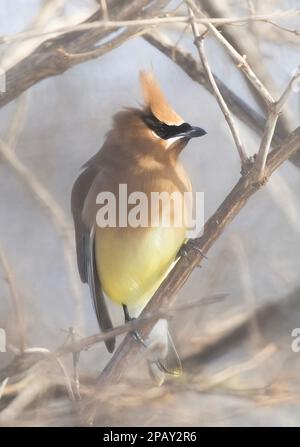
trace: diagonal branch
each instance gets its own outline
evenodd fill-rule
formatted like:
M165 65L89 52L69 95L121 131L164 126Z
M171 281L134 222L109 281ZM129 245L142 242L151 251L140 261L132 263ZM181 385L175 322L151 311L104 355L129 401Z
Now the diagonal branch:
M6 70L5 74L6 82L6 92L0 92L0 108L7 104L29 88L42 80L51 76L55 76L61 74L72 67L87 60L100 56L123 44L130 37L137 34L139 27L135 26L122 31L119 28L115 29L95 28L81 31L75 29L62 35L45 40L27 56ZM109 13L118 20L125 20L140 17L148 17L154 15L164 7L170 0L141 0L127 1L113 0L109 8ZM103 17L99 10L83 23L89 24ZM85 53L85 57L76 57L73 55ZM96 46L101 40L106 42ZM116 31L121 31L118 35L116 37Z
M248 63L245 57L239 54L238 52L217 29L214 25L208 22L206 26L212 33L227 51L230 55L233 60L236 64L238 68L240 68L253 86L264 100L267 105L274 104L274 99L265 86L256 75ZM195 14L200 16L204 18L205 14L198 8L192 0L186 0L186 2Z

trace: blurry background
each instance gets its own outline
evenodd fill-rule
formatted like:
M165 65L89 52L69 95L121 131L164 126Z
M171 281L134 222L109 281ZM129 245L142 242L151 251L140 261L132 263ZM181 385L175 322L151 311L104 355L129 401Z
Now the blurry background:
M148 377L142 357L133 367L128 380L108 392L104 414L100 412L97 419L98 425L299 425L300 415L299 393L300 354L292 351L292 330L300 326L300 202L300 167L288 160L272 177L269 183L253 197L209 253L201 269L196 269L178 297L178 303L221 292L229 294L224 300L181 313L172 319L171 326L183 363L185 373L182 379L168 382L161 388L155 388ZM208 134L204 139L191 141L181 156L196 190L205 192L205 218L214 212L239 178L240 163L229 129L214 97L202 86L195 82L174 62L138 35L99 58L77 65L58 76L45 79L0 109L0 137L31 174L48 192L65 215L64 225L72 227L69 201L72 185L83 163L100 148L111 125L112 115L124 107L138 105L142 100L138 80L139 69L152 69L174 109L188 121L207 130ZM7 353L0 353L0 383L16 373L11 366L20 345L20 321L24 326L22 336L27 348L37 347L55 350L65 342L68 328L73 327L78 338L97 333L98 329L87 286L80 284L70 237L64 237L47 210L22 177L0 154L0 327L7 331ZM247 60L276 98L281 93L299 64L300 15L272 19L279 25L299 33L288 32L269 23L253 22L224 27L226 35L243 55L247 50ZM26 0L1 0L0 36L9 36L35 28L42 31L81 23L99 9L99 2L92 0ZM78 403L70 401L63 384L45 396L38 390L39 398L4 413L19 395L10 385L25 378L17 376L4 384L0 407L3 411L2 425L79 425ZM208 58L214 73L244 101L263 116L264 112L248 84L217 41L208 35L205 41ZM196 4L211 17L233 17L271 14L275 11L297 9L298 0L239 1L233 0L200 1ZM84 394L89 392L88 385L111 358L101 343L80 355L79 369ZM7 70L31 53L47 36L2 43L0 47L1 67ZM169 41L198 57L190 30L184 23L159 27ZM295 89L288 102L278 131L287 133L299 125L300 93ZM257 151L261 138L244 123L236 120L249 156ZM166 7L182 16L186 14L186 6L173 0ZM111 305L114 323L122 324L122 312ZM7 277L7 268L10 273L18 303L16 307ZM71 359L67 356L61 360L72 375ZM61 374L58 367L50 372L53 376Z

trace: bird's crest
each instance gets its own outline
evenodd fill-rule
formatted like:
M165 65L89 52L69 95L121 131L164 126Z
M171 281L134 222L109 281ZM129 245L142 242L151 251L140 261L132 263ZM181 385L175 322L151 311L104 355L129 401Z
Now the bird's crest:
M181 125L184 121L171 107L168 103L155 78L152 72L140 71L140 80L145 103L145 106L150 109L153 115L160 121L169 125Z

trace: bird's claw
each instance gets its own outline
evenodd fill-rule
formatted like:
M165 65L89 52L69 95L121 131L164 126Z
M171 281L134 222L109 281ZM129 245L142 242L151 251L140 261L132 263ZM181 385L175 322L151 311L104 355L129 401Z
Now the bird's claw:
M186 243L183 244L179 250L178 255L180 257L187 257L188 255L188 251L186 251L190 248L198 252L202 257L203 258L208 259L207 257L196 244L196 243L193 239L189 239Z

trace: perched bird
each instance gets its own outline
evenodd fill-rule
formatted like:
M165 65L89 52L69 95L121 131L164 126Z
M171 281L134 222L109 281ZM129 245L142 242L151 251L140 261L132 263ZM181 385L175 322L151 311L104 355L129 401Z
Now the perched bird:
M166 210L160 205L157 217L159 224L155 226L137 227L118 225L114 226L100 227L96 224L96 214L99 207L96 202L98 194L104 191L115 195L117 203L120 198L120 185L126 185L128 194L138 191L149 197L152 192L178 192L182 195L192 190L189 178L179 160L179 155L191 138L207 134L204 130L186 123L170 106L166 100L152 73L141 71L140 78L144 99L144 105L141 109L129 108L114 115L113 128L108 133L101 149L83 166L83 170L75 182L72 190L71 205L75 228L78 267L81 279L84 283L88 283L99 325L102 331L112 329L112 324L106 304L106 297L123 306L126 321L140 312L159 286L176 260L176 256L186 237L186 226L164 226L160 224L167 213L173 222L177 211L173 208ZM173 343L168 334L168 349L162 348L162 355L160 359L150 358L152 376L160 370L172 373L181 368ZM115 346L115 338L106 341L107 351L112 352ZM164 323L160 321L153 333L163 328L167 331Z

